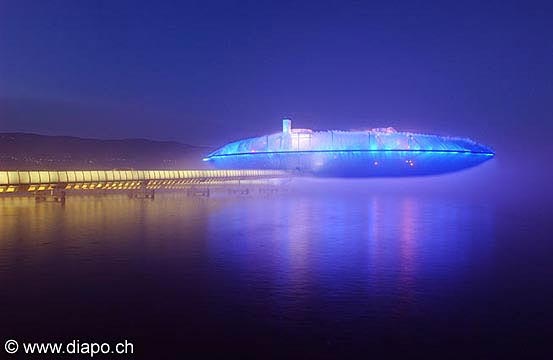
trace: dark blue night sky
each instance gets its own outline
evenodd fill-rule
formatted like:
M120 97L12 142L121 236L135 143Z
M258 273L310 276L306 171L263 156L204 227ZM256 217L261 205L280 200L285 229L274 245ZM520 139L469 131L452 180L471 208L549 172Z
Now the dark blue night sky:
M0 5L0 131L18 131L106 138L139 137L176 140L193 144L217 146L231 140L278 131L282 116L290 116L297 127L352 129L391 126L401 129L470 137L499 148L516 138L526 144L545 141L553 129L553 6L550 2L532 3L525 1L457 2L404 1L368 2L208 1L37 1L3 0Z

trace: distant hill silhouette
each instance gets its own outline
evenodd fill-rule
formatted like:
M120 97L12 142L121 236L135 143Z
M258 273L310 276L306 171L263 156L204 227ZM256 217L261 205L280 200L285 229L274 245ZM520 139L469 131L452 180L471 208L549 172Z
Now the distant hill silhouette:
M201 147L169 141L155 141L143 139L103 140L63 136L49 136L25 133L0 133L0 169L7 170L65 169L69 170L82 169L112 169L116 168L153 169L206 168L201 159L212 149L205 147Z

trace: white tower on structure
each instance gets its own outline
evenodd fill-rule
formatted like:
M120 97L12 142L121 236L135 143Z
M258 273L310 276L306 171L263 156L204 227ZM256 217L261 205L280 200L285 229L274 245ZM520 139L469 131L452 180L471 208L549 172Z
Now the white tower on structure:
M290 133L291 131L291 120L287 118L286 118L282 120L283 132L284 133Z

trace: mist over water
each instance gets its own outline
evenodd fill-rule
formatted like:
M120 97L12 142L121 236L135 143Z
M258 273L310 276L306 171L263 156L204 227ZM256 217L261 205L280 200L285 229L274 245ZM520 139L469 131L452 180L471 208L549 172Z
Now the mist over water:
M547 346L553 320L550 279L553 275L551 232L551 204L545 181L529 177L507 166L499 158L469 171L438 177L369 180L305 179L291 181L280 194L239 196L215 192L211 198L194 198L178 192L158 193L154 201L133 200L124 195L86 196L69 195L65 208L53 203L35 203L32 198L0 198L0 283L2 290L2 337L32 340L88 339L97 341L131 339L140 355L156 356L161 353L214 352L220 354L236 350L322 354L353 351L388 352L406 348L419 352L451 346L469 352L492 354L526 346Z

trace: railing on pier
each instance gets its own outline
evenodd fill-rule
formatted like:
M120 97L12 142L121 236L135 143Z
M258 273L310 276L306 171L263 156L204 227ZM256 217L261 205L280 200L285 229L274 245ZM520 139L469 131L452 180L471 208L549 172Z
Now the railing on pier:
M54 189L73 190L101 190L170 189L185 188L196 185L227 184L268 179L284 178L290 176L287 172L275 170L106 170L88 170L84 171L0 171L0 193L29 192L45 191Z

